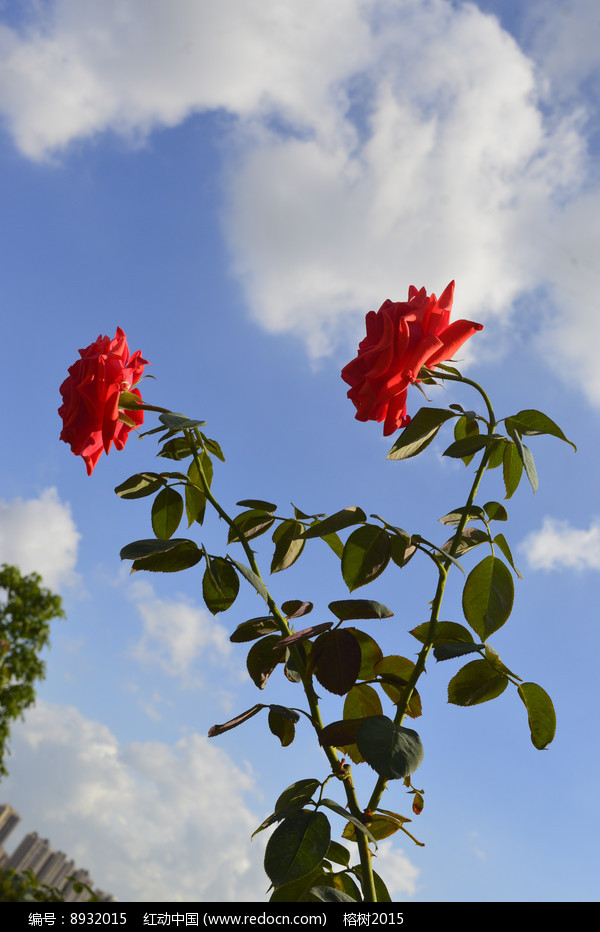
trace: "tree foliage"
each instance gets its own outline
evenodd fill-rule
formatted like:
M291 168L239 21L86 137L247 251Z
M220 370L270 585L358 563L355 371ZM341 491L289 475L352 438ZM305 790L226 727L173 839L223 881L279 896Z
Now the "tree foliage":
M35 702L35 684L45 677L45 664L41 657L42 650L49 644L51 620L64 617L60 596L41 586L42 578L36 573L23 576L16 567L3 564L0 568L0 777L7 775L5 759L9 751L10 722L20 717Z

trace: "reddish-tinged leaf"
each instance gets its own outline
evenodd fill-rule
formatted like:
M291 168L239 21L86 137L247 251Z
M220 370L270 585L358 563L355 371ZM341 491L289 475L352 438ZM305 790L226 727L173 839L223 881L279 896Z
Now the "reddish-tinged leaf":
M337 695L344 695L355 683L361 667L361 650L357 641L349 630L337 629L320 635L314 644L314 651L315 663L314 670L316 678L325 689Z

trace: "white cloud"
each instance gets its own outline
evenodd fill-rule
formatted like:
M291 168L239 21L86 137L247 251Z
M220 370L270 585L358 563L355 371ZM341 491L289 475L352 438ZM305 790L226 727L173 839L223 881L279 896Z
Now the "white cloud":
M525 31L528 36L528 47L549 80L546 85L547 92L565 103L576 96L583 82L594 82L597 90L600 77L600 61L598 57L598 37L600 33L600 11L595 0L537 0L524 6L525 22Z
M192 733L171 746L159 741L122 745L107 726L86 718L76 708L39 702L13 730L10 775L3 784L3 797L21 814L23 822L5 846L11 853L25 831L35 831L89 872L94 885L126 902L246 902L267 900L269 884L263 870L263 848L267 835L249 838L264 816L264 805L252 774L207 738ZM387 841L379 845L378 860L390 893L400 898L415 895L419 871L404 853ZM42 791L37 777L44 775Z
M151 596L135 602L143 621L143 635L132 649L132 654L142 665L157 664L167 675L177 677L184 681L189 681L195 663L201 656L204 664L224 666L232 649L226 629L206 610L188 602L175 600L164 600Z
M600 234L600 190L587 146L598 118L597 105L584 89L597 79L598 11L593 1L536 3L522 46L476 5L437 0L344 0L324 6L320 0L171 1L145 0L53 0L18 30L0 26L0 109L18 148L33 160L55 156L72 143L109 130L139 141L158 126L173 126L195 112L223 110L232 116L226 152L228 191L224 220L234 270L243 284L252 315L268 331L297 333L316 357L344 338L353 348L365 312L388 298L404 300L409 283L440 292L452 277L457 280L456 315L492 324L478 340L497 355L499 328L506 327L515 339L524 334L552 366L560 353L560 376L577 384L593 403L600 404L600 370L589 372L577 363L600 349L600 329L594 309L598 287L594 245ZM524 305L520 320L512 312L517 297L543 295L539 305Z
M91 0L83 5L77 0L55 0L18 32L4 26L0 34L0 50L4 64L0 76L0 103L17 144L25 154L38 160L74 141L107 129L143 136L156 126L174 126L194 111L223 108L238 115L283 109L286 117L311 125L316 120L326 121L331 110L329 82L361 66L369 46L369 35L357 0L339 0L324 10L320 0L307 0L301 5L291 2L266 3L259 0L205 0L201 5L193 0Z
M159 742L134 743L122 746L108 727L85 718L75 708L39 702L13 730L9 778L3 783L3 797L15 807L25 821L22 828L48 838L53 849L63 851L91 874L94 884L123 901L250 901L264 899L268 884L262 869L261 840L250 841L250 836L263 817L252 775L207 738L192 734L172 746ZM250 809L247 799L256 801L257 816ZM44 774L42 791L37 776Z
M48 488L37 499L0 501L0 562L16 565L24 575L37 571L42 577L45 585L52 589L58 589L61 584L74 582L78 543L80 536L72 519L69 505L60 501L55 488Z
M389 892L392 898L401 901L410 896L414 896L418 892L417 881L421 870L414 865L403 851L394 849L391 841L385 841L378 844L377 859L377 869L379 873L378 865L382 865L383 877Z
M566 568L580 570L588 569L600 570L600 519L593 520L588 530L571 527L570 522L547 517L544 521L542 528L527 537L520 548L527 558L530 565L533 569L553 570Z

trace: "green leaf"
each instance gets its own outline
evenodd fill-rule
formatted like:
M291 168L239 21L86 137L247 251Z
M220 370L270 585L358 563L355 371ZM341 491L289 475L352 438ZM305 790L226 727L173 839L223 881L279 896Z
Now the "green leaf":
M466 437L452 443L443 453L444 456L448 456L452 458L463 458L471 456L480 450L497 441L503 439L502 435L498 434L484 435L477 434L472 436Z
M326 854L330 841L330 824L324 813L302 810L285 819L275 830L267 843L264 860L264 869L272 883L276 886L284 884L304 876L314 870Z
M353 531L346 541L342 555L341 568L343 578L350 591L373 581L384 571L389 561L391 552L390 539L386 531L374 525L366 525Z
M235 526L230 528L228 536L228 543L241 541L241 535L247 540L252 539L266 532L274 523L274 517L260 510L251 509L244 512L234 518Z
M193 455L193 453L188 442L185 438L174 438L166 442L157 455L164 458L175 460L179 460L184 459Z
M201 432L200 435L204 444L206 452L207 453L215 456L223 462L225 462L225 457L220 446L217 441L208 438Z
M131 543L122 548L120 552L120 558L123 560L131 560L140 559L170 551L184 544L188 545L198 550L197 546L193 541L185 539L175 539L165 540L152 538L139 540Z
M402 701L407 684L405 679L399 677L392 673L386 672L382 672L379 676L382 688L393 703L397 705ZM419 692L413 687L408 705L406 709L406 714L411 718L419 718L422 714L422 705Z
M137 540L123 547L120 554L121 560L133 560L132 572L139 570L148 570L152 572L170 573L182 569L186 569L200 562L203 556L202 552L193 541L182 538L171 538L171 540L157 540L150 538L146 540Z
M456 416L455 412L446 409L430 408L421 408L402 432L395 442L387 457L393 460L402 460L417 455L429 445L435 437L443 424L449 419Z
M261 510L268 513L272 513L277 509L277 505L263 500L247 499L248 500L243 500L236 503L239 507L243 507L255 510Z
M453 677L448 686L448 701L459 706L470 706L491 700L503 693L507 686L509 681L507 676L496 670L485 660L481 659L470 662Z
M347 809L343 807L335 801L331 799L323 798L320 803L351 823L368 837L370 841L375 842L376 840L370 831L360 819L348 813Z
M390 816L374 813L370 818L367 824L369 831L376 841L380 841L391 836L402 828L402 822ZM347 826L343 836L355 840L354 834Z
M170 539L178 528L183 514L184 505L182 497L176 489L168 486L160 491L153 502L151 513L152 528L157 538L164 539Z
M571 445L576 450L578 449L572 441L568 440L560 428L548 416L537 410L533 409L527 409L520 412L514 416L506 419L506 425L508 430L509 424L517 430L522 435L530 435L528 436L547 434L558 438Z
M279 631L276 619L272 616L263 616L249 620L238 625L229 638L231 642L236 643L248 642L259 638L265 635L274 633Z
M213 465L210 457L203 449L191 463L188 469L187 474L191 482L203 492L203 486L200 474L200 468L209 487L210 487L213 476Z
M486 503L483 507L488 516L488 520L507 521L508 517L508 514L505 507L500 503L493 501Z
M472 505L470 508L462 507L457 508L439 519L440 523L446 526L457 526L465 515L467 521L475 520L484 518L484 510L479 506Z
M305 526L296 520L288 520L281 523L274 533L272 538L275 545L274 553L270 569L271 573L279 572L290 567L299 558L305 545L305 540L299 538Z
M456 441L458 441L470 436L477 435L480 433L479 425L475 417L468 417L465 415L457 420L454 429L454 437ZM464 465L468 465L475 454L471 454L463 457Z
M325 884L331 875L326 874L321 862L315 869L308 874L290 882L275 887L269 899L270 903L296 903L313 902L310 893L310 889L314 886Z
M440 643L444 643L452 641L463 643L473 644L474 640L470 631L463 626L455 622L439 621L436 625L432 643L434 646ZM430 623L426 622L409 631L413 636L423 644L427 643L429 639Z
M194 427L205 426L207 422L203 420L191 419L181 414L170 412L160 413L158 419L163 425L171 430L175 430L179 431L193 428Z
M274 648L278 645L280 637L276 635L269 635L254 643L248 654L246 663L248 671L255 685L260 689L264 688L269 677L277 665L280 661L279 655Z
M506 499L511 498L520 483L523 471L523 463L516 445L514 442L506 442L503 455L503 476L506 494Z
M441 643L434 647L433 651L436 661L442 661L454 658L478 651L484 648L484 644L472 644L456 642L449 642L445 643Z
M553 740L556 729L556 715L551 698L540 686L534 683L521 683L518 688L519 695L527 710L532 743L539 750L545 749Z
M394 534L390 534L390 555L393 562L402 569L417 551L416 545L411 544L411 538L407 541L405 537Z
M280 711L281 707L275 706L271 706L268 717L268 724L271 732L280 740L282 747L287 747L292 743L295 736L295 723L299 718L298 713L293 713L296 719L292 719L289 714L284 714ZM292 711L286 709L285 712L288 713Z
M327 690L337 695L343 695L355 684L361 665L361 648L349 629L337 629L321 634L314 643L313 654L315 660L314 673L319 683Z
M188 528L195 522L201 525L204 519L207 499L202 490L188 483L185 487L185 503L186 515L188 522Z
M166 484L166 480L162 478L159 474L148 472L135 474L118 486L114 490L117 495L124 499L135 499L147 496L153 494Z
M175 546L167 550L151 554L134 560L131 570L132 573L142 570L153 572L177 572L191 568L199 563L204 556L203 551L192 541L183 540L178 542Z
M507 422L507 428L514 443L518 454L522 462L525 472L535 494L538 487L538 480L534 462L533 455L527 446L523 444L519 433L514 427L510 427Z
M366 619L364 620L388 618L393 616L393 612L383 604L372 600L362 599L346 599L329 603L328 607L338 619L343 621L347 620Z
M123 408L129 410L139 410L143 408L143 403L141 398L133 393L128 391L122 391L119 395L118 405L120 409Z
M373 871L373 876L377 901L379 903L388 902L392 902L392 899L384 882L380 876L376 871ZM357 864L354 869L356 875L360 880L362 877L362 869L360 864Z
M490 555L474 567L467 579L463 590L462 603L465 618L471 627L483 641L504 625L510 615L514 599L514 586L512 576L506 565L497 557Z
M348 868L350 861L350 853L345 846L334 840L331 840L326 856L327 860Z
M493 539L493 543L497 544L505 557L513 569L518 578L522 579L522 575L516 566L514 562L511 550L503 534L497 534Z
M235 569L229 561L220 557L213 557L208 560L202 583L203 596L206 606L213 615L228 610L236 599L239 591L239 578Z
M402 779L410 775L420 766L424 754L421 740L417 732L395 724L392 720L385 716L374 716L363 720L357 730L356 741L359 751L367 763L385 780Z
M258 593L268 605L269 597L268 592L263 582L251 569L244 564L237 561L232 558L229 558L233 564L250 584L253 586Z
M383 653L379 645L371 636L360 630L355 628L347 628L351 632L359 645L361 652L361 664L357 679L363 680L375 678L374 667L383 657Z
M313 524L301 533L304 539L328 536L346 528L366 521L366 515L363 510L355 506L350 506L335 513Z
M380 698L376 690L366 683L361 683L353 686L347 693L344 703L343 711L344 719L358 719L381 715L383 714Z
M319 788L321 784L319 780L312 778L305 778L294 783L285 789L280 795L275 805L275 813L280 813L303 809L306 804L311 800L314 794Z
M455 547L454 553L456 557L460 557L475 547L490 541L490 536L487 531L472 526L465 527L458 543ZM440 550L444 553L449 552L452 548L454 544L454 537L447 540Z
M311 899L317 902L357 902L354 898L344 892L333 887L323 886L312 886L309 890L309 892Z

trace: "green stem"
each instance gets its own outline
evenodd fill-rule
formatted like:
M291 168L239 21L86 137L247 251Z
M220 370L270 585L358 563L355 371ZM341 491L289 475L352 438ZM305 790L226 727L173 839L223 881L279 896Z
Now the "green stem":
M418 682L425 669L427 659L432 648L449 571L452 564L450 560L444 563L438 562L438 580L435 594L432 604L427 639L421 649L400 701L397 706L394 722L398 727L402 724ZM455 557L465 529L466 523L489 459L489 450L485 448L480 463L475 475L463 513L456 528L449 551L449 557ZM488 435L494 434L496 426L495 414L487 394L478 384L469 379L449 373L435 371L436 377L469 384L479 392L484 400L489 414ZM367 807L373 811L377 809L386 786L386 780L379 776Z
M289 636L292 632L285 616L271 595L262 578L255 555L244 534L237 526L235 520L229 516L212 493L193 439L189 430L184 430L184 435L192 452L202 487L202 492L218 514L236 534L242 546L251 569L265 586L269 611L277 621L283 636ZM304 690L310 710L310 717L318 737L324 727L317 696L312 683L312 675L305 662L303 654L296 646L292 646L294 661L301 677ZM360 830L356 834L362 871L361 882L365 902L377 902L368 838ZM343 769L344 777L343 781L349 812L358 819L362 819L362 811L358 802L350 768ZM342 775L342 768L335 748L328 746L322 746L334 774Z

